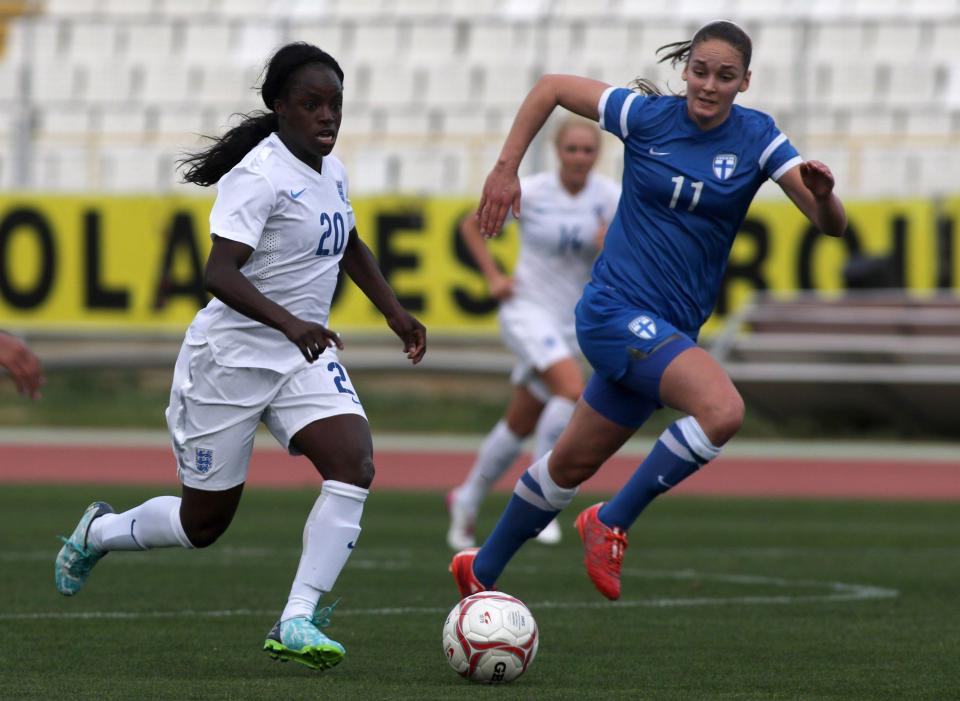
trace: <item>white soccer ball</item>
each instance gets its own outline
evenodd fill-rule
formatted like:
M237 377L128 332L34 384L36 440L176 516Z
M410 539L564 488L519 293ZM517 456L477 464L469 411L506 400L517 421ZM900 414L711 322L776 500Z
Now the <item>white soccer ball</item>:
M488 591L467 596L451 610L444 623L442 641L444 653L451 667L463 677L479 683L503 683L515 680L529 667L536 655L539 643L539 631L535 620L527 607L518 599L502 592Z

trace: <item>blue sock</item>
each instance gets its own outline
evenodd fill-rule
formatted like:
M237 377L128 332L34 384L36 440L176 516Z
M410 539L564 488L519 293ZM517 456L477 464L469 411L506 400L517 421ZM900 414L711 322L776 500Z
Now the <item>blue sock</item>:
M510 560L525 542L534 537L571 501L577 490L560 488L551 480L546 466L550 453L543 456L521 476L516 485L512 497L491 534L477 554L473 564L474 575L486 587L492 587Z
M711 443L693 417L685 417L668 427L661 435L654 447L620 491L599 510L598 518L606 525L627 530L653 499L681 482L719 454L720 450Z

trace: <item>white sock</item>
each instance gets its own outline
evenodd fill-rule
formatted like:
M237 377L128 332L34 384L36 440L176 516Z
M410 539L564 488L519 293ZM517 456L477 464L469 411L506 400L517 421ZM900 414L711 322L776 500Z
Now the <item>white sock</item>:
M546 404L537 424L535 435L535 456L539 458L554 447L560 435L572 417L576 402L560 396L553 396Z
M303 549L297 572L281 620L297 617L312 617L320 597L331 590L354 547L361 531L360 524L364 503L369 493L367 489L337 481L326 480L309 515L303 531Z
M500 420L487 436L482 445L472 468L466 479L456 491L456 500L459 505L474 512L478 510L480 504L495 482L509 469L520 453L524 439L512 432L504 420Z
M136 507L120 514L106 514L97 518L92 522L89 533L89 543L95 548L106 551L132 551L171 547L193 548L183 529L179 514L181 498L172 496L162 496L151 499Z
M548 464L551 453L549 451L537 461L529 470L535 480L539 485L546 503L558 512L567 507L578 491L578 487L568 488L563 488L556 484L549 473Z

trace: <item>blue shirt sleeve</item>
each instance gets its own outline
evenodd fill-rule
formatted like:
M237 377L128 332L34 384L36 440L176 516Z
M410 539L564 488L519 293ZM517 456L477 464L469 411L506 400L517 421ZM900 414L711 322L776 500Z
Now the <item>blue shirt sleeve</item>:
M640 114L647 98L632 90L625 88L610 87L605 90L601 96L598 106L600 128L612 134L625 141L630 133L638 128L641 119Z
M771 118L762 134L760 141L761 149L761 154L759 158L759 166L764 176L776 181L785 173L795 166L800 164L804 161L796 149L784 134L777 128Z

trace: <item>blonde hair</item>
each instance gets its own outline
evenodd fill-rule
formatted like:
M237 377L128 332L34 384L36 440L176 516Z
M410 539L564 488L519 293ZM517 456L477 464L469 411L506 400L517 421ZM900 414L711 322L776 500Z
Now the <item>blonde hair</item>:
M573 128L580 127L588 129L594 134L598 148L601 142L601 137L600 130L597 124L589 120L579 117L571 116L563 119L557 127L554 133L553 142L558 149L562 139L566 132Z

